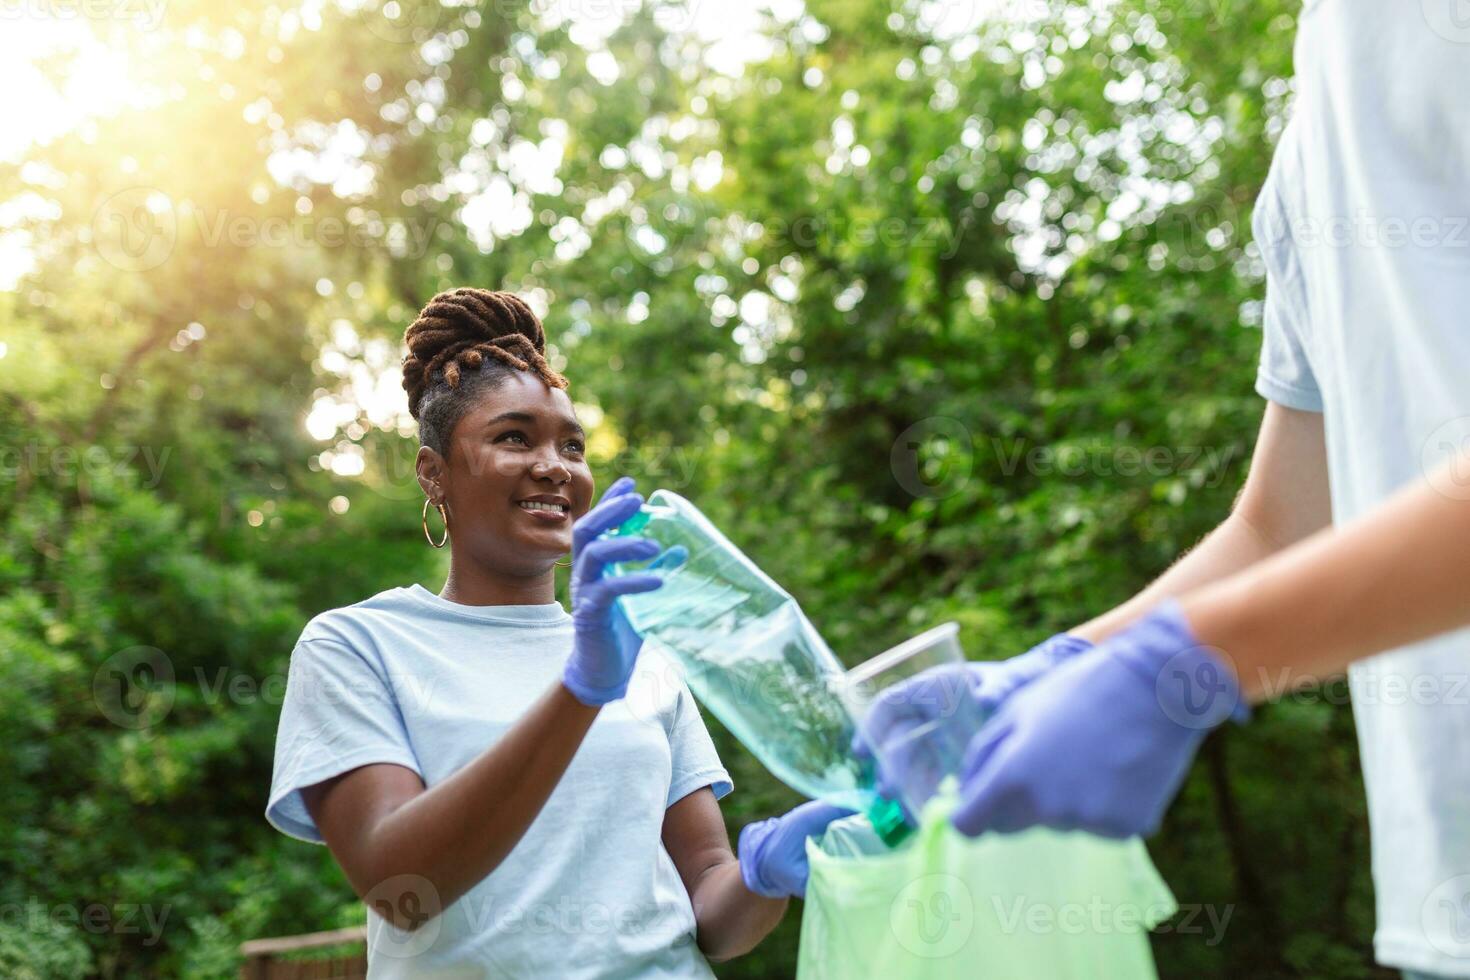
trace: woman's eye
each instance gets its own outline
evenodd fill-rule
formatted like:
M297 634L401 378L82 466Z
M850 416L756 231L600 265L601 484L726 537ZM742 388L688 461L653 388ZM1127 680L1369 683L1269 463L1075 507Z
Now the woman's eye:
M576 454L581 454L585 452L585 445L580 441L574 440L567 443L566 446L567 451Z
M518 431L511 431L501 435L497 441L507 441L514 440L519 442L524 445L529 445L529 441L524 434Z

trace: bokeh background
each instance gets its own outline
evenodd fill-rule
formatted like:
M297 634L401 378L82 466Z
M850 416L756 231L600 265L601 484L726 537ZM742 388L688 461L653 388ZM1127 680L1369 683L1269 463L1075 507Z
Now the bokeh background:
M1252 390L1264 272L1250 240L1249 211L1290 106L1294 0L787 0L765 7L724 2L341 0L11 0L0 5L0 525L0 975L38 977L227 977L237 973L240 941L354 925L365 913L327 852L280 836L262 818L289 650L310 615L414 580L438 590L445 557L424 544L398 360L403 329L434 292L463 284L516 290L542 314L583 419L600 484L624 472L686 494L795 595L848 663L945 619L958 619L971 657L1002 658L1126 598L1220 520L1241 483L1263 406ZM1164 977L1373 976L1366 828L1351 716L1341 687L1327 684L1213 736L1150 851L1186 910L1154 937ZM717 729L738 789L724 804L731 830L796 802ZM720 976L783 979L793 972L799 905L775 935Z

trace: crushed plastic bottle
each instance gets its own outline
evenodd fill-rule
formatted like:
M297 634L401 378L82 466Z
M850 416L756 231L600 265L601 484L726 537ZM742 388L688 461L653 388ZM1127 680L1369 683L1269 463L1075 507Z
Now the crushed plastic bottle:
M650 537L665 549L653 563L665 584L652 592L623 596L618 600L634 629L648 641L656 642L681 664L691 691L771 773L801 794L866 812L886 842L895 843L909 832L900 806L875 794L872 764L858 760L850 750L855 723L840 694L846 671L792 597L737 548L686 498L659 488L616 533ZM613 574L649 567L647 562L615 565Z

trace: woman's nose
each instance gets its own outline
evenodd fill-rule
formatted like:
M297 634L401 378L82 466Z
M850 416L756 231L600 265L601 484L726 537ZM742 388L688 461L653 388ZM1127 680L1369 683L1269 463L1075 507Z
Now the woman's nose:
M531 472L533 479L542 480L549 480L558 484L568 482L570 478L569 470L565 466L558 458L536 460L532 463Z

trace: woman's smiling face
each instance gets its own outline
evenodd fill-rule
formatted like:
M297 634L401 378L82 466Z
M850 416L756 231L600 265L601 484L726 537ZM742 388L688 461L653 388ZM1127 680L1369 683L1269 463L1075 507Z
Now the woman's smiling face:
M514 370L497 385L489 389L456 424L449 443L447 465L440 479L454 549L468 549L469 556L507 571L522 570L530 575L572 549L572 523L589 509L595 484L585 457L585 434L575 417L571 401L564 390L551 387L533 374Z

